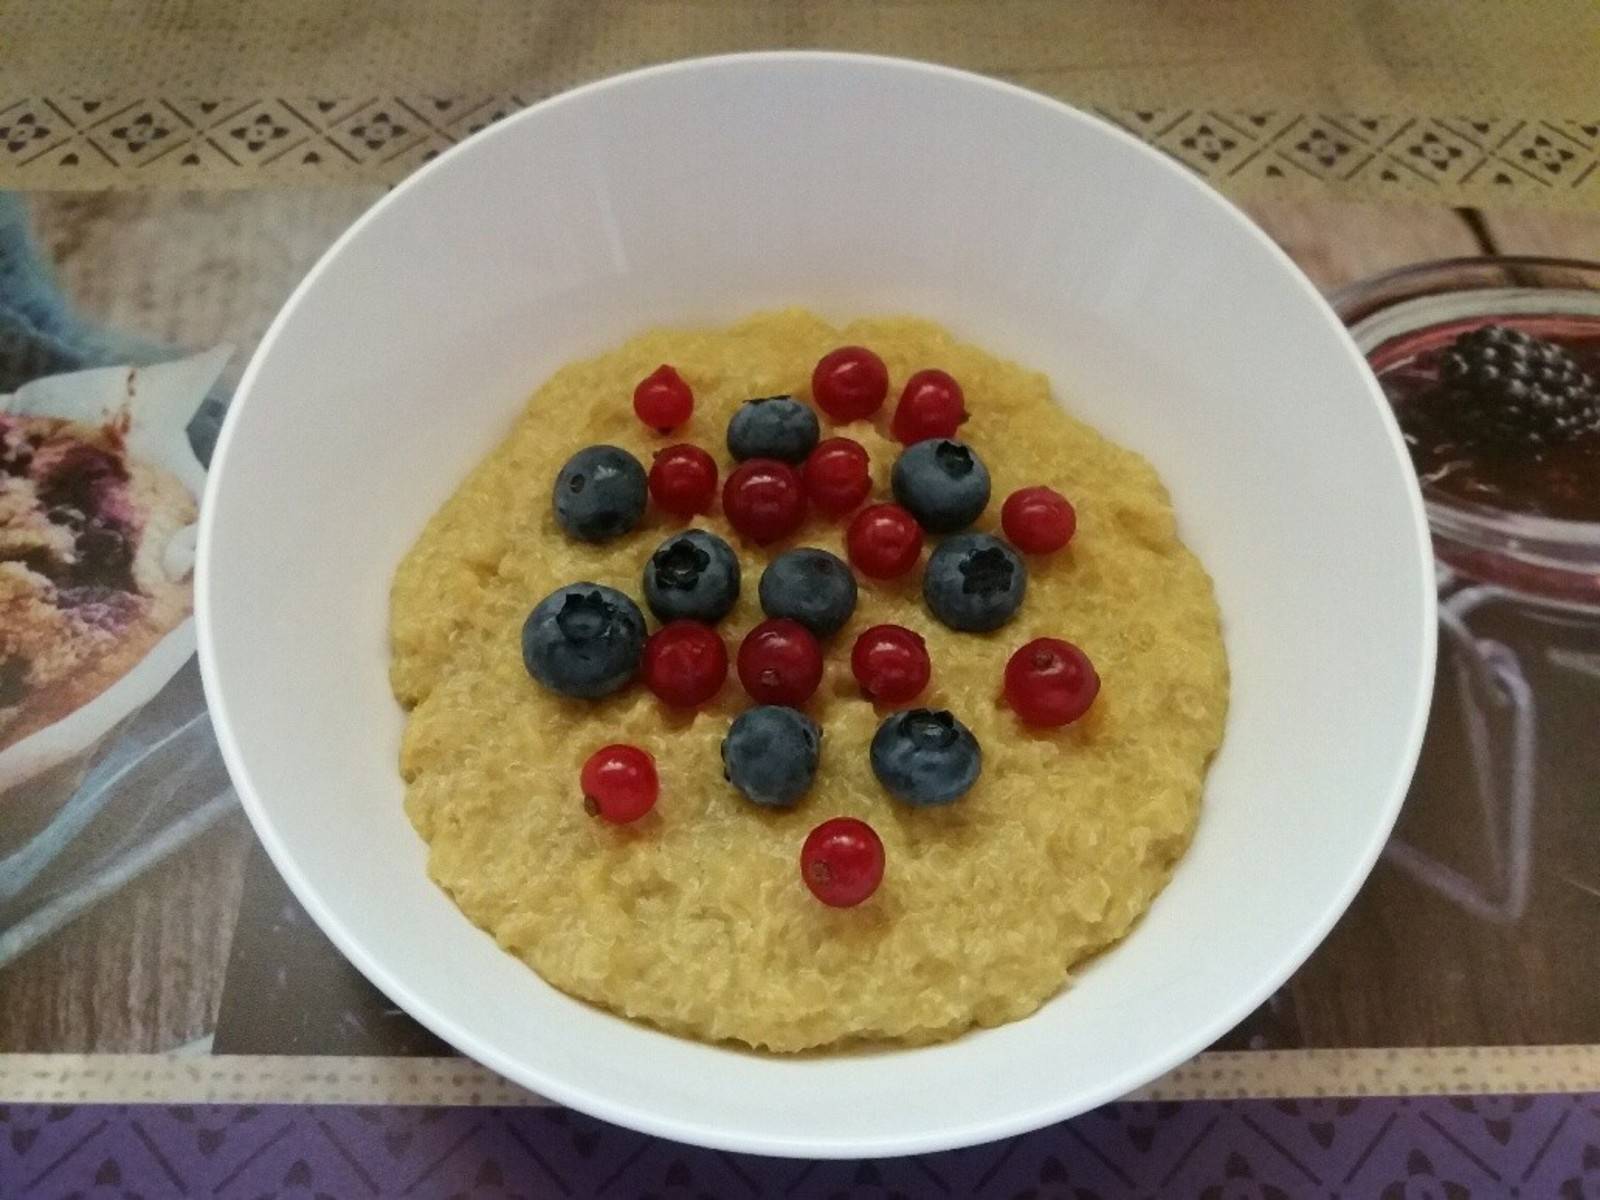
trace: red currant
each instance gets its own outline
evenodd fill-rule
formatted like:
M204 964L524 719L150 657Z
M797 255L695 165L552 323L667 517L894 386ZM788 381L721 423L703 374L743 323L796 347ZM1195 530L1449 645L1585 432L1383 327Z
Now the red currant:
M952 438L967 419L964 403L964 394L958 382L946 372L936 369L925 369L912 375L905 384L891 422L891 432L896 439L907 445L931 438Z
M1063 640L1052 638L1040 638L1029 642L1016 651L1007 663L1004 676L1004 693L1007 701L1023 722L1030 725L1054 727L1071 723L1083 715L1091 705L1099 691L1100 681L1090 661L1081 649Z
M883 624L866 629L856 640L851 655L852 672L867 697L875 702L897 704L909 702L922 692L930 679L931 663L923 638L912 630L897 625Z
M882 359L871 350L858 346L844 346L832 351L819 360L812 374L812 395L816 404L838 423L869 417L881 407L887 395L889 379L887 369Z
M759 703L797 707L809 699L820 683L823 671L822 651L816 637L796 620L777 618L758 623L744 638L737 655L737 668L740 679L749 695Z
M690 444L676 444L655 453L648 479L650 494L661 509L675 515L685 517L709 511L716 492L718 471L714 458L704 450Z
M612 744L595 751L584 764L580 775L586 811L614 824L629 823L642 817L651 810L657 800L659 783L654 760L649 753L637 747L624 744Z
M910 512L897 505L884 503L870 506L857 514L848 527L846 538L849 559L855 568L871 578L888 579L904 574L916 565L924 542L922 529Z
M800 859L802 877L814 896L823 903L832 907L851 907L869 898L881 884L885 867L885 854L882 841L870 825L855 818L839 817L824 822L813 829L803 843Z
M805 516L806 498L800 474L788 464L773 459L753 458L739 465L727 478L722 497L724 511L736 531L757 544L766 544L788 536L798 529Z
M820 442L803 463L801 469L809 499L829 517L841 516L857 507L867 496L871 489L868 452L857 441L844 437L834 437Z
M693 410L693 395L690 388L672 366L663 364L639 383L634 390L633 403L635 413L642 422L661 433L669 432L689 419Z
M677 707L694 708L710 700L722 686L728 672L728 655L721 636L710 626L691 620L675 620L663 626L648 638L643 652L641 674L646 686L664 702Z
M1070 541L1076 531L1076 515L1073 506L1057 492L1046 486L1032 486L1013 492L1006 500L1002 508L1002 524L1005 535L1018 549L1030 554L1046 554L1061 549Z

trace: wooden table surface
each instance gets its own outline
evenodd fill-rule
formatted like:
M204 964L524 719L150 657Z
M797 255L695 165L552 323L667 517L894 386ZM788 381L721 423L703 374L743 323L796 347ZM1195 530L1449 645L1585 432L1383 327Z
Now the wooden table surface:
M1593 877L1600 806L1575 793L1558 797L1562 816L1543 825L1538 852L1558 858L1573 887L1537 897L1524 926L1474 926L1389 864L1381 864L1344 921L1274 1003L1240 1029L1230 1044L1401 1045L1600 1041L1600 995L1592 951L1600 935L1600 879ZM193 347L231 340L243 360L292 286L338 232L378 194L354 189L198 194L125 193L35 197L37 225L67 288L90 314L122 327ZM0 973L0 1051L155 1051L206 1038L214 1030L246 862L255 843L242 818L233 818ZM1310 201L1255 205L1250 214L1326 289L1424 259L1495 252L1600 258L1600 216L1370 206ZM1460 822L1455 795L1414 796L1401 825L1408 838L1449 843Z

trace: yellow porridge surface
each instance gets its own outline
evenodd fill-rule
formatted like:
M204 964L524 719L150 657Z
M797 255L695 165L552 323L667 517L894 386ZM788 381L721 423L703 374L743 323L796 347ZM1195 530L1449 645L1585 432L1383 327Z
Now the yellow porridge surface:
M923 320L885 317L836 328L803 311L762 314L725 330L654 330L601 357L563 367L537 393L507 436L432 519L398 570L392 589L392 688L409 713L401 757L409 817L429 846L429 873L469 918L554 985L577 997L680 1034L790 1052L859 1039L925 1043L1024 1017L1066 984L1075 965L1126 935L1166 882L1197 824L1204 773L1222 734L1229 682L1211 580L1178 538L1166 491L1148 463L1071 418L1051 397L1044 376L986 354ZM594 442L624 446L648 466L655 449L688 440L712 452L726 478L725 427L745 399L787 392L807 401L816 360L842 343L870 346L890 368L890 398L875 419L822 429L859 439L871 454L875 497L884 499L898 446L886 432L899 387L914 370L939 366L962 382L971 418L961 433L991 469L994 497L976 527L998 533L1001 500L1019 486L1050 484L1075 503L1079 530L1067 550L1030 561L1027 595L1015 620L991 635L957 634L934 621L920 601L920 570L887 584L860 577L860 600L850 623L825 645L826 676L807 709L824 730L815 786L790 812L758 809L723 780L719 747L733 717L750 705L732 670L718 698L694 714L669 710L640 684L599 702L572 701L543 690L523 669L519 631L531 607L555 588L580 580L612 585L643 604L641 573L653 549L682 523L651 508L635 532L600 546L568 539L551 512L552 481L569 455ZM983 774L969 795L944 808L910 808L890 798L871 773L867 746L885 711L859 697L848 654L859 631L886 621L912 627L926 639L934 677L917 705L953 710L982 744ZM1004 665L1015 648L1040 635L1066 638L1087 651L1103 682L1096 704L1076 725L1049 732L1025 728L999 700ZM797 869L801 843L814 825L840 814L865 819L882 837L888 863L881 888L857 908L831 909L811 896ZM577 781L585 758L608 742L632 742L655 755L662 787L655 811L631 826L611 826L585 814ZM755 588L765 562L792 545L818 545L844 557L844 524L813 514L795 539L762 549L739 540L718 510L697 522L727 538L741 555L743 594L721 628L730 653L761 616ZM663 362L674 364L696 394L693 420L667 438L645 429L630 407L634 384Z

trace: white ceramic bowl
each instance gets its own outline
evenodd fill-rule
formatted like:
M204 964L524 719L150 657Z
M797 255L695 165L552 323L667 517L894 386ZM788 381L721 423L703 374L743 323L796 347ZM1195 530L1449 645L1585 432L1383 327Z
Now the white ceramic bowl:
M1390 830L1419 750L1434 659L1434 589L1422 507L1389 408L1336 318L1290 261L1238 212L1187 172L1113 128L1028 91L933 66L852 56L778 53L673 64L583 87L502 122L406 181L351 228L296 291L251 362L216 451L202 522L197 610L203 671L225 757L258 834L301 901L352 962L405 1009L459 1049L533 1089L602 1118L672 1138L739 1150L809 1156L881 1155L977 1143L1067 1117L1136 1087L1200 1050L1251 1011L1309 954L1359 887ZM1079 414L1153 460L1170 485L1185 537L1215 576L1235 687L1226 740L1209 779L1198 836L1168 889L1133 934L1033 1017L932 1048L785 1059L741 1053L660 1034L565 998L471 926L424 875L424 846L405 820L395 762L403 719L387 688L386 599L393 568L426 522L554 368L657 323L716 322L791 302L839 315L902 310L931 316L987 348L1043 369Z

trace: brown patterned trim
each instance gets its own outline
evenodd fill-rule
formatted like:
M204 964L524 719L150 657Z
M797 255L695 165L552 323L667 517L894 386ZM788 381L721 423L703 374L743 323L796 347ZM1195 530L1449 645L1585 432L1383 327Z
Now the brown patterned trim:
M524 1106L550 1103L465 1059L175 1055L0 1055L0 1103L311 1103L470 1106ZM1574 1046L1208 1052L1131 1095L1140 1100L1260 1099L1377 1095L1512 1094L1600 1092L1600 1045Z
M149 187L223 189L292 184L392 183L473 133L540 97L531 92L499 94L224 97L140 97L32 96L0 97L0 187L50 189ZM1498 203L1600 209L1600 111L1588 116L1252 111L1095 106L1093 111L1166 152L1230 194L1247 195L1306 193L1458 203Z
M464 1058L297 1056L246 1056L195 1054L142 1055L0 1054L0 1103L360 1103L489 1106L544 1105L550 1103Z

